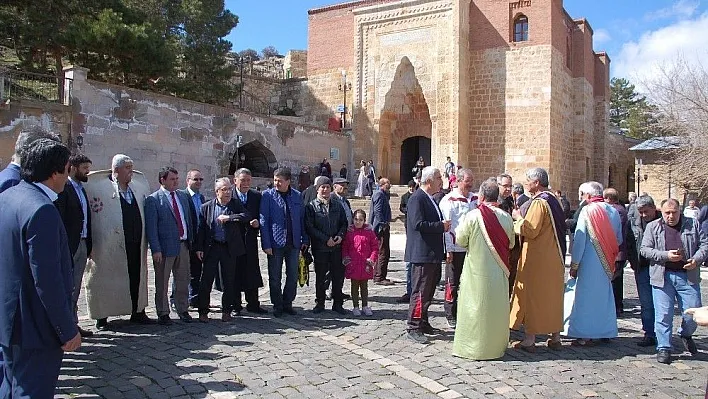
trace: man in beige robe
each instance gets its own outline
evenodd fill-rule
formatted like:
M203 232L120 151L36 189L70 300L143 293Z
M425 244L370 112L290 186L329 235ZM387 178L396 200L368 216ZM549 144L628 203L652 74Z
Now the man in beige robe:
M85 283L89 317L96 320L96 328L100 330L108 329L108 316L131 315L130 322L142 324L154 323L145 313L147 302L147 247L144 229L144 214L143 205L144 199L149 193L149 184L141 172L133 171L133 162L127 155L119 154L113 157L112 169L93 172L89 174L89 180L85 185L92 214L93 240L93 255L86 268Z
M510 328L517 330L523 325L525 334L524 340L512 343L512 347L530 352L535 351L536 334L552 334L546 343L550 349L561 349L560 334L563 328L564 264L564 257L566 246L564 233L565 225L562 208L555 196L548 191L549 182L548 174L543 168L532 168L526 174L528 191L533 197L519 210L514 210L511 216L515 219L514 230L521 237L522 251L518 266L515 284L513 288Z

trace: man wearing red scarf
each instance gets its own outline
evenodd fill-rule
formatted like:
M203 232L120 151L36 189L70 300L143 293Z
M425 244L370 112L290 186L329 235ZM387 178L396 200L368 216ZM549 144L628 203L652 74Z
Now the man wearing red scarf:
M610 204L605 202L603 196L603 186L599 183L591 181L582 184L578 190L586 204L580 213L574 235L574 244L572 250L570 277L567 283L564 299L564 330L562 335L575 338L572 344L583 346L591 344L593 339L604 338L615 338L617 334L617 324L614 295L611 282L615 271L615 260L619 252L620 245L623 241L621 216Z

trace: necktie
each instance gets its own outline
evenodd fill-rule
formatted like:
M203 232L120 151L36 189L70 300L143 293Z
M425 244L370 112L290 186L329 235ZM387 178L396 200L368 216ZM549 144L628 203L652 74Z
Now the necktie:
M244 206L247 204L247 194L239 193L240 199Z
M183 237L184 233L184 228L182 224L182 220L180 211L176 201L175 192L171 192L172 205L174 213L177 223L178 227L178 231L180 239Z

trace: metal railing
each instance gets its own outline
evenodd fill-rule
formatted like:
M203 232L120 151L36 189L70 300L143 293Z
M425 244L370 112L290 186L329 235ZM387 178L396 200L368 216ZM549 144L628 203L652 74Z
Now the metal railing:
M71 96L72 80L67 78L60 79L56 76L15 70L4 68L0 68L0 100L4 103L8 101L23 99L64 104L69 104Z
M271 104L257 97L253 94L245 90L243 90L239 100L243 102L237 104L237 108L243 111L257 114L269 116L274 113Z

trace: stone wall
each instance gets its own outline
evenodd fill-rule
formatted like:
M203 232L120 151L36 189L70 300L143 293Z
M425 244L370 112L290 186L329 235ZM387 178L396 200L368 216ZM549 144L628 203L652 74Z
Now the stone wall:
M68 73L73 76L73 115L70 108L46 104L19 104L7 110L0 110L0 141L3 150L2 157L9 157L20 126L27 124L40 124L50 129L61 131L67 137L70 130L74 136L81 134L84 138L83 152L92 159L94 169L107 169L114 154L125 153L134 159L136 168L146 174L153 188L157 187L157 172L163 166L174 166L183 177L188 169L199 168L206 177L205 190L211 190L215 178L229 174L237 150L236 145L237 136L242 135L241 154L248 155L246 162L252 162L251 156L267 163L270 172L276 167L290 167L297 173L301 165L315 165L324 158L333 158L333 165L347 164L351 171L351 140L349 136L317 129L292 122L238 112L234 110L85 79L87 70L73 67Z
M38 125L48 130L61 134L64 142L66 142L72 129L72 107L59 104L36 102L27 100L14 100L6 105L0 106L0 167L4 167L9 163L14 152L14 148L17 137L22 129L31 126Z
M308 106L306 101L307 85L307 78L277 79L244 74L243 79L244 91L261 101L266 105L272 114L293 111L297 117L306 114ZM236 77L234 83L241 84L240 77Z
M289 79L292 78L305 78L307 75L307 50L292 50L287 52L284 61L285 77Z

